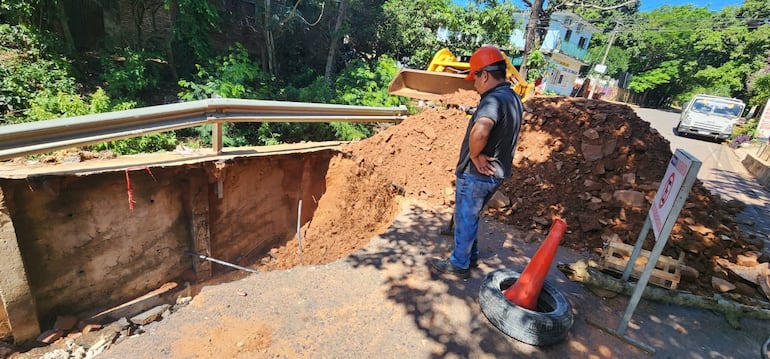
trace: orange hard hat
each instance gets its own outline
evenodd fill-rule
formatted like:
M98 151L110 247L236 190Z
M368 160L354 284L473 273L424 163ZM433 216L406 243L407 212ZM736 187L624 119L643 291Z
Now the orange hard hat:
M488 66L497 62L504 61L505 59L501 51L497 47L491 46L483 46L476 50L470 58L470 70L468 74L465 78L467 80L474 80L474 73Z

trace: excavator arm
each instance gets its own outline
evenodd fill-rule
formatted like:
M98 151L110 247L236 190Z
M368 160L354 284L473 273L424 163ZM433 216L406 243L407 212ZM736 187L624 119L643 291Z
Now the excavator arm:
M447 48L437 51L427 69L428 70L401 69L389 85L389 93L394 95L426 100L436 101L459 90L474 90L473 82L464 79L470 67L470 63L459 61ZM506 77L513 83L513 88L521 97L523 101L529 98L533 94L534 84L528 84L506 56L504 55L507 65Z

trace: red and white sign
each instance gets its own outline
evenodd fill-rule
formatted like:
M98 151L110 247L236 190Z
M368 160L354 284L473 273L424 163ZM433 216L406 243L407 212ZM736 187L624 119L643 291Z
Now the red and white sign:
M656 194L651 206L649 214L652 222L652 229L657 240L662 228L668 218L676 198L679 193L685 178L692 164L692 159L677 149L670 161L666 172Z

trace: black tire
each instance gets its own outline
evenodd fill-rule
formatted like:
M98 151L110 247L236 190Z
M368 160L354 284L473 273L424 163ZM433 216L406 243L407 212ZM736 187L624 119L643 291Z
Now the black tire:
M512 304L504 295L503 291L515 283L521 275L517 271L506 269L499 269L488 274L480 288L479 299L481 310L492 324L508 336L525 343L538 346L547 346L563 341L574 322L571 305L560 291L546 280L543 285L537 304L537 312Z
M687 137L686 134L686 133L681 132L679 129L681 125L681 120L676 126L674 129L675 136L676 135L682 137Z

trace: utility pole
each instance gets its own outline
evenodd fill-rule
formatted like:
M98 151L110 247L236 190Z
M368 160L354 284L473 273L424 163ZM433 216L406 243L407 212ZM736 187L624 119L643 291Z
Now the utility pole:
M614 40L620 23L616 21L615 27L613 29L610 35L607 46L600 65L595 66L595 71L601 74L603 74L606 70L605 62L608 55L610 49ZM599 81L600 76L596 76L596 81L591 83L591 87L588 98L590 99L593 98L594 91L597 85L598 79Z

